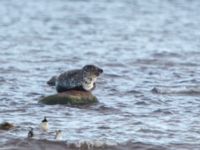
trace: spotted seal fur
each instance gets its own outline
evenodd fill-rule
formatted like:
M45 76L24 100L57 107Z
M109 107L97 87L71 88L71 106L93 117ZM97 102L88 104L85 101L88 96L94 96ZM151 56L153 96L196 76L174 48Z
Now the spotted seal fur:
M57 93L58 92L62 92L70 90L80 90L89 91L93 90L96 86L95 82L96 82L97 77L102 73L103 73L103 70L94 65L87 65L82 68L83 69L78 69L67 71L61 74L57 77L58 76L54 76L46 83L52 86L56 86Z

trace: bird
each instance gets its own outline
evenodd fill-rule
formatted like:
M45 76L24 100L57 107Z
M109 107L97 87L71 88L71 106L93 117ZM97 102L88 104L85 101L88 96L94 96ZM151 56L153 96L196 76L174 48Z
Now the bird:
M56 130L55 140L61 140L62 138L62 131L60 130Z
M45 116L40 125L41 129L46 132L48 131L48 122L46 116Z
M29 132L28 133L28 138L33 138L34 137L33 128L31 127Z

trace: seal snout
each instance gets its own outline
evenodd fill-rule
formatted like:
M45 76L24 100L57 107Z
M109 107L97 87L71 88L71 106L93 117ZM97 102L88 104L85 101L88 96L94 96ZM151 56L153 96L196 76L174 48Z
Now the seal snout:
M96 75L98 76L103 73L103 69L98 68L97 71Z
M103 69L100 69L99 67L99 72L100 74L103 73Z
M95 75L98 76L103 73L103 69L96 67L95 71Z

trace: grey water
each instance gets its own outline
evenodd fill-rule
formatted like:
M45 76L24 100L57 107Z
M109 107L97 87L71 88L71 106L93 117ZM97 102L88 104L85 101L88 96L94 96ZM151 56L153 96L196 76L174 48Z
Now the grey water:
M0 0L0 7L0 111L0 122L8 121L16 125L16 129L6 132L0 130L0 141L1 149L8 148L11 143L19 143L25 141L30 126L34 128L36 135L34 143L40 145L47 140L57 143L54 139L54 131L58 129L63 130L63 143L78 143L83 140L98 145L106 145L112 149L119 149L123 150L130 149L200 149L200 48L200 0L98 0L19 0ZM92 93L98 97L99 104L79 108L59 105L49 106L39 104L38 101L41 97L57 93L54 87L49 87L46 83L51 77L64 71L83 67L86 64L94 64L104 69L104 74L98 79L96 88ZM41 134L37 127L45 115L49 119L50 133ZM36 149L43 149L39 145Z

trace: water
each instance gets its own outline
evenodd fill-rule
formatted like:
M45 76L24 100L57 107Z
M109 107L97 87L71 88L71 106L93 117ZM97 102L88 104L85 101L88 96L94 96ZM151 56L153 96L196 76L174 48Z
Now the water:
M63 133L63 142L79 143L81 141L88 141L94 145L96 141L113 149L146 149L150 148L157 149L200 149L200 122L199 118L200 112L200 85L200 64L199 60L200 56L200 19L199 15L200 0L167 0L163 1L155 0L104 0L100 1L84 0L8 0L1 0L0 5L0 81L1 85L0 98L0 122L7 121L14 123L17 128L8 132L0 132L1 144L5 148L12 143L23 143L30 127L35 128L36 140L31 143L40 145L46 138L61 147L63 143L54 142L54 130L61 129ZM80 108L74 108L66 106L46 106L37 103L41 97L57 93L55 89L46 85L46 81L53 76L70 69L80 68L86 64L94 64L104 69L104 73L97 82L97 87L93 93L101 101L97 105ZM38 125L46 115L50 124L50 132L42 136L39 131ZM34 149L43 149L39 146Z

